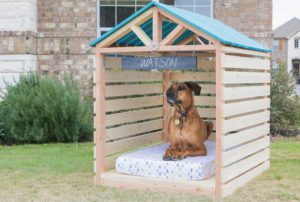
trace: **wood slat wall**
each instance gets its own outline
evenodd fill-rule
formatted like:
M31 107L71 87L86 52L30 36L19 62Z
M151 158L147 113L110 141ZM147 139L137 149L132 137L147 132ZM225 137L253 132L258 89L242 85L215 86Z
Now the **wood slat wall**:
M106 130L105 130L107 163L106 168L113 168L115 160L120 152L161 141L163 132L163 79L163 72L141 71L126 71L120 69L121 63L121 58L113 58L105 57L105 64L106 68L105 77L106 81L105 92L106 101L105 106L106 115L105 120ZM215 76L214 69L215 63L214 59L211 55L207 56L202 55L198 57L197 64L201 69L196 72L181 72L177 71L171 73L171 81L191 81L200 82L202 89L202 95L195 97L195 102L198 108L200 115L206 120L211 120L215 124ZM215 134L211 134L210 140L215 140Z
M221 179L222 195L225 196L230 194L237 188L243 185L269 167L269 147L270 141L268 136L270 125L269 126L270 113L268 110L270 106L270 98L267 97L270 95L270 60L268 54L251 51L246 51L240 52L234 48L223 47L221 64L222 68L222 91L223 95L221 107L222 107L222 122L223 124L221 132L222 151L221 152Z
M112 68L108 68L106 71L106 75L105 98L106 96L105 109L106 113L105 120L106 128L105 132L106 142L106 152L108 165L105 166L110 167L114 164L115 157L108 157L126 150L160 141L162 140L163 118L162 120L163 112L163 97L162 72L140 71L129 71ZM108 59L111 64L116 64L119 60Z

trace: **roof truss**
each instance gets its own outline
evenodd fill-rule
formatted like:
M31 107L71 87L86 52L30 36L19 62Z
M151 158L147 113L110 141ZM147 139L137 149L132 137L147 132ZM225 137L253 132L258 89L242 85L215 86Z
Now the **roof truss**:
M202 32L190 25L159 8L154 6L155 7L150 8L113 33L98 44L97 45L97 52L106 53L123 53L146 52L158 52L181 51L215 51L215 44L214 46L216 40ZM132 32L133 32L143 44L143 46L125 46L115 45L116 41L127 35ZM163 31L162 29L163 21L167 21L176 24L176 27L170 31L163 39ZM140 26L150 19L152 19L152 40L148 35ZM182 37L188 29L192 34ZM209 43L206 43L201 39L205 39ZM174 44L175 40L177 42Z

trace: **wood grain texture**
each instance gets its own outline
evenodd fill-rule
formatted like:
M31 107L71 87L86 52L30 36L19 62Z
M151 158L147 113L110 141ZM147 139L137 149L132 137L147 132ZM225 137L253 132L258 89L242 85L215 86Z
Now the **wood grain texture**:
M243 186L248 182L262 173L270 167L270 163L271 162L267 161L262 164L249 171L243 175L228 183L222 186L223 192L222 196L225 197L233 193L236 189L241 187Z
M103 185L108 186L114 187L122 189L136 189L148 191L176 193L181 192L179 193L200 194L213 196L214 192L214 183L215 179L213 177L211 178L199 181L172 180L168 180L156 178L147 177L133 176L122 174L117 173L114 171L109 171L102 175L101 181L103 181Z
M222 166L226 166L234 162L242 159L250 155L266 148L269 147L269 141L270 137L268 136L264 136L264 137L251 142L247 144L241 145L231 150L227 151L222 151Z
M105 93L106 97L127 96L134 95L138 95L157 94L162 94L163 92L163 85L160 83L156 83L154 84L144 84L120 85L106 85L105 88Z
M270 63L270 59L266 59L253 57L244 57L232 55L227 55L224 57L222 57L222 67L225 68L231 68L246 69L265 70L270 70L271 66Z
M256 111L270 108L270 99L268 98L261 98L263 99L248 100L239 102L227 103L226 104L224 103L222 107L223 107L224 113L224 117L228 117L237 115Z
M269 158L269 154L270 150L271 149L267 148L263 150L248 157L244 159L225 168L222 168L222 183L225 183L242 174L253 168L258 165L268 160Z
M265 96L269 96L270 94L270 86L244 86L242 87L223 87L224 95L224 101L235 100L241 99L258 97Z
M224 71L223 78L223 84L255 84L270 83L270 73L266 72L246 72L228 71Z
M162 141L162 135L163 131L160 131L156 132L150 133L143 135L137 136L119 140L112 142L106 143L105 145L106 155L110 155L121 152L123 151L123 152L131 148L138 148L144 145L147 145L152 144L157 142Z
M223 130L224 134L230 132L230 131L234 131L258 124L264 123L269 121L270 117L270 112L268 111L264 111L256 113L240 116L233 118L224 120Z
M270 131L270 125L269 123L265 123L260 125L259 125L239 131L235 133L226 135L227 136L222 136L223 151L231 148L238 145L242 144L267 135Z
M151 72L147 71L143 72L133 71L107 71L105 72L106 76L106 82L110 83L117 82L145 82L158 81L162 81L163 77L162 72Z
M106 112L123 110L128 109L134 109L146 107L156 106L163 105L163 96L161 95L157 96L152 96L142 97L132 98L122 99L110 100L106 100L105 106Z
M163 117L163 108L161 107L157 107L159 108L154 108L137 110L124 112L111 114L107 114L105 117L106 121L106 126L110 126L117 125L125 123L135 122L143 120L151 119L156 118Z
M163 128L163 119L159 119L157 120L147 121L139 123L127 125L123 125L118 127L110 128L106 129L106 141L122 138L123 138L134 135L151 131L155 130L159 130Z

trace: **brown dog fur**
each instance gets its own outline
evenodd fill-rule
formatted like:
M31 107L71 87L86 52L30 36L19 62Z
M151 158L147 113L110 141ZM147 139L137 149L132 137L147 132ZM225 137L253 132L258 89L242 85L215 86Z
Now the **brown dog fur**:
M213 128L212 122L205 122L200 117L195 107L194 102L193 94L191 93L196 90L187 83L175 83L168 89L174 93L177 99L182 101L181 104L174 104L175 111L171 118L170 118L168 130L168 138L171 146L167 149L163 158L165 160L179 160L184 158L188 156L203 156L207 155L207 151L204 143L208 138ZM187 117L182 118L180 124L176 125L175 121L181 116L179 112L184 112L188 113ZM198 86L200 89L202 87Z

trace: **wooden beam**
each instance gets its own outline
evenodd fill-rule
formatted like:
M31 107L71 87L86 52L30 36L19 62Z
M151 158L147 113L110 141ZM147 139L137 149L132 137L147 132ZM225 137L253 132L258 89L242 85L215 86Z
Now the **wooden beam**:
M193 41L195 36L196 35L192 35L183 40L178 43L177 45L186 45Z
M222 111L223 101L222 79L223 77L222 73L223 71L221 61L222 53L222 49L221 51L222 46L220 42L216 42L216 86L215 84L216 91L216 168L215 179L216 177L215 186L215 193L216 197L221 198L222 196L222 181L221 177L222 165L222 158L221 160L222 153L223 147L222 149L223 122L223 109Z
M171 14L170 14L162 9L159 8L159 12L164 16L177 23L183 26L187 29L188 29L193 32L199 36L201 36L206 39L210 41L211 42L215 43L216 41L215 39L206 34L194 27L188 24L182 20L176 17Z
M148 36L140 27L140 26L135 25L131 27L131 29L144 44L146 46L150 46L152 42L152 41Z
M167 46L160 46L156 51L156 52L160 52L179 51L215 51L215 45L171 45ZM142 46L140 47L120 47L102 48L98 49L97 53L129 53L127 54L138 52L138 53L147 52L156 53L149 47Z
M169 139L169 129L168 131L170 115L171 112L169 103L167 101L166 93L171 83L171 71L169 70L165 70L163 73L163 98L164 96L163 103L163 137L164 141L168 141Z
M165 52L170 51L215 51L215 45L170 45L168 46L160 46L157 51Z
M96 56L96 71L95 80L96 86L95 91L95 99L96 115L94 119L94 127L96 130L94 134L95 135L96 145L95 157L96 159L96 172L95 179L94 181L95 185L100 185L101 181L101 173L105 171L105 116L105 94L104 96L105 88L105 83L104 79L105 77L104 72L105 74L104 59L104 54L97 53Z
M185 28L181 25L180 24L176 26L177 27L170 32L172 33L170 33L161 41L160 46L169 45L171 45L185 30Z
M205 43L196 35L195 34L194 38L196 41L197 42L202 45L205 45Z
M153 41L158 43L159 44L161 42L162 38L162 18L159 12L157 7L154 7L153 10Z
M117 47L105 48L101 48L97 50L99 54L100 53L129 53L127 54L138 52L136 53L147 52L151 52L151 48L149 47L141 46L143 47Z
M152 17L152 8L150 8L150 9L146 11L139 16L128 23L115 32L99 43L96 45L97 49L110 46L112 44L123 36L124 36L129 33L130 33L131 29L132 26L136 25L140 25L142 24Z

